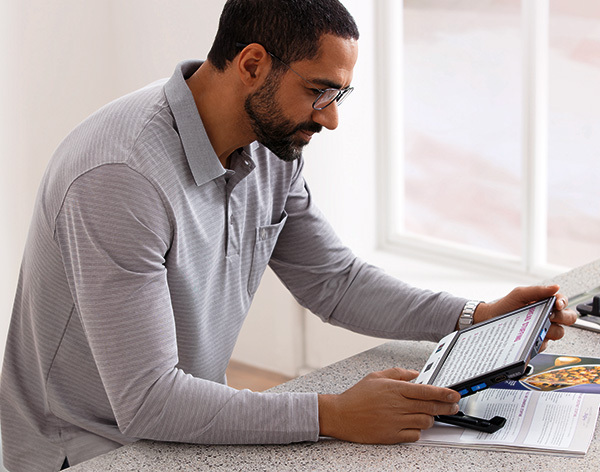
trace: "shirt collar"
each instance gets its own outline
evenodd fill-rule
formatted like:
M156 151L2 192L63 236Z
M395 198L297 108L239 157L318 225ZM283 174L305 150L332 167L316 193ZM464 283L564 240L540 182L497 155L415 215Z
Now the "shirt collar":
M165 93L167 101L173 113L180 137L189 166L197 186L200 186L223 175L225 171L213 149L199 114L192 94L185 81L189 77L200 67L203 61L186 61L178 64L173 75L165 85Z

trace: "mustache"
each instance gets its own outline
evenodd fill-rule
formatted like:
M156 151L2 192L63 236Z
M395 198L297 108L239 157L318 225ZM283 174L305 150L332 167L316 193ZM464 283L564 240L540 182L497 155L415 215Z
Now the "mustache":
M315 133L319 133L323 130L323 126L317 123L313 122L305 122L307 123L302 123L295 127L293 131L290 135L294 134L299 131L305 131Z

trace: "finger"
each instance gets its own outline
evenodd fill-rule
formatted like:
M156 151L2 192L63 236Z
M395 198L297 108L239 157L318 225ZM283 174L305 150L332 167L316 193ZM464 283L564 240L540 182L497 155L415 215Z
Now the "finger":
M418 371L399 368L392 368L377 372L376 371L375 375L395 380L405 381L409 381L414 379L419 375Z
M578 317L576 311L569 309L564 309L559 311L555 311L550 318L553 323L558 324L570 326L576 321Z
M556 340L561 339L564 335L564 329L561 325L553 323L552 323L550 327L546 336L545 340Z
M446 403L457 403L460 399L460 394L454 390L446 388L422 384L405 383L398 386L402 395L406 398L427 401L436 401Z
M434 423L434 416L436 415L431 415L419 413L413 413L411 414L402 414L395 423L396 423L398 430L413 429L420 429L418 430L428 429L432 427Z
M397 429L395 433L384 442L398 443L415 442L419 440L421 436L421 431L429 429L434 425L434 417L427 415L416 415L407 415L403 417L400 427ZM402 427L402 425L406 425L406 427Z
M561 294L557 293L556 295L556 299L554 309L557 313L558 312L565 309L568 305L568 298Z
M398 432L395 443L408 443L415 442L419 440L421 435L421 430L417 429L406 429Z
M417 413L427 415L431 417L441 415L453 415L459 412L459 403L452 403L429 401L414 400L410 401L405 401L405 402L402 408L408 413Z
M406 428L408 429L401 429L393 430L383 434L376 438L372 439L368 439L364 441L358 441L363 442L370 444L391 444L408 443L415 442L419 440L421 435L421 429Z

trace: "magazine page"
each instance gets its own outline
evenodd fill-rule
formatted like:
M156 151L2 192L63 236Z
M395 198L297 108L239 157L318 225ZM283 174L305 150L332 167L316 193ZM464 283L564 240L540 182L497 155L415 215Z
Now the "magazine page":
M492 386L492 388L503 389L513 389L533 391L547 391L578 393L589 393L600 394L600 359L567 355L554 355L542 353L529 360L531 371L519 380L509 380Z
M416 444L502 450L506 451L535 452L547 454L570 455L582 455L586 453L593 438L600 405L600 396L577 393L566 393L511 389L488 389L473 395L462 399L460 403L461 411L468 415L489 419L497 415L507 418L507 424L496 433L491 434L474 431L455 426L437 423L430 429L422 432L421 438Z

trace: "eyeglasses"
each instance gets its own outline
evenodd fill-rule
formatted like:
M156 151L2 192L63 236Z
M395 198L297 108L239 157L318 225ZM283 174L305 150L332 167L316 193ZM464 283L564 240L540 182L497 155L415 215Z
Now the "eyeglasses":
M275 55L265 49L266 52L272 57L276 59L285 66L292 72L311 86L315 91L319 93L312 105L312 108L318 111L326 108L334 102L339 106L354 89L353 87L347 87L342 89L330 88L323 89L319 88L313 83L294 70L294 69ZM236 47L241 48L245 48L249 44L240 43L236 43Z

